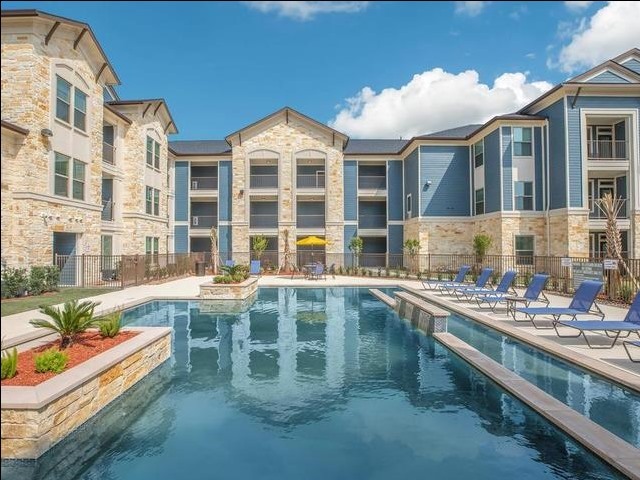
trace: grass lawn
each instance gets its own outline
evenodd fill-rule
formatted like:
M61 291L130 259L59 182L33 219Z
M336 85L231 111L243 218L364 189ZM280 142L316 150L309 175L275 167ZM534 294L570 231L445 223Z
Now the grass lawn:
M2 317L38 308L45 305L53 305L76 299L80 299L110 292L116 290L105 288L81 288L70 287L66 288L61 288L60 291L47 293L39 296L8 299L3 299L0 304Z

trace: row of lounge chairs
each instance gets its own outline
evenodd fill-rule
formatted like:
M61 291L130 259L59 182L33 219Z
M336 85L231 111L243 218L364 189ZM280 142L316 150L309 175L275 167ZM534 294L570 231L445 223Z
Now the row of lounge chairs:
M549 307L549 301L543 291L549 276L545 274L534 275L525 292L519 297L513 287L517 272L510 270L506 272L495 289L487 288L487 284L493 272L493 268L483 268L474 285L463 282L470 269L470 265L463 265L454 280L450 282L428 280L422 281L425 289L436 290L454 296L459 300L476 301L480 308L490 308L494 313L500 304L504 304L508 313L516 322L530 322L536 329L553 328L559 337L568 338L576 338L583 336L588 348L613 348L619 338L626 338L634 332L640 337L640 291L635 297L627 314L623 320L611 320L603 321L605 316L595 300L603 287L603 282L590 280L582 281L567 308ZM586 332L604 332L606 336L613 340L610 344L603 346L591 344ZM630 347L640 347L640 341L624 341L623 345L630 359L635 362L640 361L633 358ZM537 316L552 316L552 327L542 327ZM568 327L579 332L569 335L562 333L559 327ZM577 317L584 315L598 316L600 320L578 320ZM530 306L541 303L546 306ZM518 318L518 313L525 316Z

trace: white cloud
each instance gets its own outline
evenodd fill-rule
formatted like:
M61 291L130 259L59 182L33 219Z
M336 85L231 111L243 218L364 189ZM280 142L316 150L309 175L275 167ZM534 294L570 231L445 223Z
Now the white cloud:
M490 2L486 1L456 1L455 4L455 13L461 15L466 15L472 17L478 16Z
M248 1L243 3L249 7L265 13L269 13L274 12L281 16L303 21L312 20L317 14L332 13L354 13L359 12L367 8L370 2L366 1Z
M567 8L571 11L576 12L580 12L587 9L589 7L595 2L591 1L565 1L564 3Z
M528 53L524 56L528 59L534 59L536 58L536 54L533 52L529 52L531 53Z
M496 78L492 86L480 82L478 73L472 69L454 75L438 67L413 76L407 84L397 88L387 88L377 93L369 87L365 87L353 97L346 100L346 104L329 123L331 127L357 138L405 138L471 123L482 123L495 115L514 112L553 86L546 82L528 82L526 73L505 73Z
M565 72L571 73L583 68L589 68L599 63L616 56L640 44L640 29L638 21L640 17L640 2L621 1L623 2L610 2L599 10L590 18L583 18L572 26L569 36L565 30L568 26L565 24L560 34L570 38L569 43L562 47L557 57L550 58L547 63L550 68L558 68Z

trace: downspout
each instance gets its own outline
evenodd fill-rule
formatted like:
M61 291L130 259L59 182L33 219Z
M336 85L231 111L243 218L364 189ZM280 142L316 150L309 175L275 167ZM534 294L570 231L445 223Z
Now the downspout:
M543 163L544 175L544 180L543 185L545 188L545 212L547 236L547 256L551 255L550 218L549 212L550 204L550 196L549 173L549 121L547 117L545 121L544 150L545 158Z

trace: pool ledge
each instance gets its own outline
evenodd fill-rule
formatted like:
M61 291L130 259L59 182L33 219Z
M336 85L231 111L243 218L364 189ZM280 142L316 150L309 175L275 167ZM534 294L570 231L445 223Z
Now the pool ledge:
M636 448L572 409L483 354L476 349L449 333L433 333L434 337L448 348L500 386L589 449L605 461L624 474L635 479L640 479L640 450Z
M572 350L550 340L538 337L500 320L494 318L489 315L472 310L454 302L431 293L413 288L402 286L401 288L430 302L469 318L508 336L546 352L552 355L617 383L640 394L640 376Z

